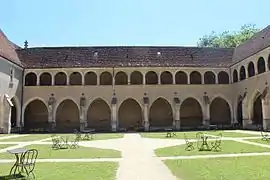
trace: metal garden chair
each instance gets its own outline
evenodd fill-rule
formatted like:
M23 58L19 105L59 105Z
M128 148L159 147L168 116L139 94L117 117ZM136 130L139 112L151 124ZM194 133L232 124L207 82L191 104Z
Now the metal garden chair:
M14 167L14 171L11 170L11 174L15 175L18 171L19 174L21 174L25 172L27 176L27 179L31 179L35 179L34 169L35 169L36 160L38 155L38 151L35 149L30 149L23 153L20 161L16 163ZM32 178L31 177L32 174Z
M80 140L77 136L74 140L75 141L70 141L69 147L73 149L80 147L79 146L79 144L78 144Z
M222 137L222 135L220 132L219 134L216 138L214 142L211 143L211 147L212 145L211 150L214 151L221 151L221 145L222 139L221 141Z
M185 133L184 132L185 143L186 141L186 146L185 150L188 151L194 150L194 146L193 145L194 143L190 141L187 137Z
M68 140L63 138L64 137L55 136L57 135L53 135L51 136L52 140L53 145L52 143L52 149L67 149L68 147Z

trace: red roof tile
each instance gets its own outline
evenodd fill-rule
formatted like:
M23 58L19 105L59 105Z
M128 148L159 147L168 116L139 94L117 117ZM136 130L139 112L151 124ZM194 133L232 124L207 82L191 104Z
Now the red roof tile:
M0 28L0 56L1 56L14 63L21 66L21 63L18 57L15 49L18 48L11 42L10 42L6 36Z
M30 68L60 68L67 67L65 68L74 67L103 67L122 66L126 67L133 66L137 67L148 66L161 66L168 67L172 66L181 67L194 67L198 66L209 67L226 67L232 62L233 48L209 48L187 47L132 47L128 46L126 47L116 46L114 47L50 47L32 48L17 50L19 56L24 66ZM157 55L159 51L161 55ZM95 56L95 51L98 55Z

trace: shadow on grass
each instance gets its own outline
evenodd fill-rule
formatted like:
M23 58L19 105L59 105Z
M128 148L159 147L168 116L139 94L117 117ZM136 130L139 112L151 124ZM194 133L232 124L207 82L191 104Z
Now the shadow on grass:
M0 180L25 180L28 178L26 176L19 174L15 174L17 175L10 175L0 176Z

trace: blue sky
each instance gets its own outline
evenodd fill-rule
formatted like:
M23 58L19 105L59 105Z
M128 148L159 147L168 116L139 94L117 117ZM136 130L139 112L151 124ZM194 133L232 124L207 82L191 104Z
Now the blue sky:
M256 24L258 28L263 28L268 25L270 1L264 0L249 1L245 0L149 0L48 0L4 0L1 2L0 19L0 27L12 41L22 46L24 41L27 39L30 46L53 46L104 45L177 45L181 46L186 45L195 45L200 37L213 31L221 32L225 30L237 30L244 24L250 23Z

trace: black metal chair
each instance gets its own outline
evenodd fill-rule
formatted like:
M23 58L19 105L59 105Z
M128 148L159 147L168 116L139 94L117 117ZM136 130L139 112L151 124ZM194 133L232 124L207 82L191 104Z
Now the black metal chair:
M16 165L15 170L13 174L14 175L18 172L20 174L24 173L24 170L26 174L28 179L31 177L32 174L33 179L35 179L35 175L34 172L36 161L38 154L38 150L34 149L28 149L22 156L21 161L19 161Z
M221 142L222 136L222 135L223 134L219 133L214 142L211 143L211 150L214 151L221 151L221 144L222 140Z
M185 133L184 134L184 138L186 143L186 147L185 150L188 151L194 150L194 146L193 145L194 143L190 141L187 137Z
M78 144L80 140L78 137L75 137L74 141L70 141L69 147L72 149L78 148L79 146L79 144Z
M74 133L77 139L78 138L80 141L82 138L81 133L76 129L74 129Z
M68 147L68 140L63 138L64 137L56 136L58 135L53 135L51 136L52 140L53 145L52 143L52 149L57 149L55 150L62 149L67 149Z

